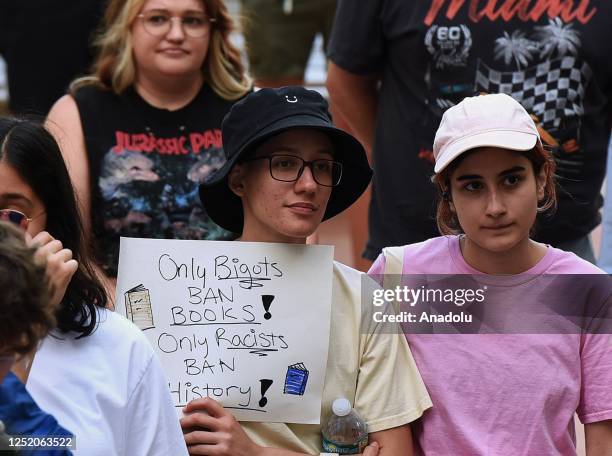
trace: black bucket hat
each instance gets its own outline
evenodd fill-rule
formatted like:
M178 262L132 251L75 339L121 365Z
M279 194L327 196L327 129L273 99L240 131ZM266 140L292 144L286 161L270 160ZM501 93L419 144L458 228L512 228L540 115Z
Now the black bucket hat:
M223 167L213 174L199 189L200 199L205 210L215 223L235 233L241 233L243 226L243 212L241 199L231 191L228 185L227 177L235 163L266 140L284 131L299 128L316 129L328 135L334 148L334 159L342 163L343 167L341 180L338 186L333 187L323 220L333 217L353 204L366 189L371 179L372 171L368 163L365 151L360 143L351 135L333 125L327 102L318 92L299 87L285 87L276 89L266 88L250 94L234 105L224 119L222 125L222 132L224 151L227 160Z

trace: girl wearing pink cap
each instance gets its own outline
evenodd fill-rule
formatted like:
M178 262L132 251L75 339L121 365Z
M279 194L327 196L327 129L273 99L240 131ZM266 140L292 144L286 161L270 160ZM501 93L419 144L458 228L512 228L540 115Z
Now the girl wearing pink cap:
M612 454L612 339L610 331L536 334L510 328L493 334L477 334L485 331L431 331L419 334L406 322L403 328L434 405L412 426L417 454L438 455L574 455L578 452L574 427L574 413L585 425L587 456ZM533 241L530 237L539 214L555 208L554 160L543 148L534 122L522 106L507 95L497 94L468 98L445 112L434 142L435 172L433 179L440 196L437 211L437 223L442 236L402 247L386 248L371 269L369 274L393 274L413 275L431 274L468 275L476 282L482 283L495 277L505 280L520 277L543 278L547 275L574 274L602 274L601 270L573 254ZM530 304L532 295L520 295L516 305ZM482 312L496 310L485 299Z

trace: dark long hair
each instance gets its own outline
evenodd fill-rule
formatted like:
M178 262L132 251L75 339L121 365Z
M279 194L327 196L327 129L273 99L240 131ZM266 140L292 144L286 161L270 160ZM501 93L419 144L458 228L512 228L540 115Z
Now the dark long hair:
M9 164L31 188L44 205L47 216L46 230L55 238L61 241L64 247L70 249L79 264L78 270L71 279L56 315L59 330L64 333L71 332L77 333L77 338L89 336L94 330L98 321L96 307L106 307L107 299L103 286L97 277L90 260L89 250L84 241L83 229L72 184L58 145L49 132L41 125L33 121L7 118L0 118L0 161Z

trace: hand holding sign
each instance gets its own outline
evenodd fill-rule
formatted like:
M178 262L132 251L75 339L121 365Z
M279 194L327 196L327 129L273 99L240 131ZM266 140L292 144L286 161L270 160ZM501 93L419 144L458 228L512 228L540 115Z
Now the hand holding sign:
M191 454L212 454L224 456L251 456L257 454L259 447L250 439L232 414L226 410L217 402L209 398L204 398L191 401L183 410L187 415L180 420L181 426L185 434L185 441Z
M192 401L182 411L187 415L179 421L185 435L185 440L190 455L242 456L250 456L261 454L263 448L253 442L245 432L230 412L226 410L217 402L209 398L205 398ZM380 449L379 445L375 440L364 449L362 456L378 456Z

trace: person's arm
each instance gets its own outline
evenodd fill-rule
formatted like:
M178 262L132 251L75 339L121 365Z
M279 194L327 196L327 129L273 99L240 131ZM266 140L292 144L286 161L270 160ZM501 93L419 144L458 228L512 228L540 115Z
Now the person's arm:
M339 112L350 127L351 132L360 140L370 156L374 137L378 96L378 83L386 62L387 39L385 35L386 23L383 12L384 0L372 0L360 3L356 8L354 0L338 0L334 22L327 49L329 62L327 84L332 107Z
M609 274L612 274L612 184L609 183L612 182L612 137L608 146L606 179L607 177L606 193L604 197L604 206L602 210L602 230L600 254L597 265Z
M46 119L45 126L51 133L58 143L72 182L78 202L85 234L90 233L91 221L91 198L89 166L84 137L78 108L74 99L71 95L65 95L56 102L51 109Z
M598 422L585 424L585 431L586 453L587 456L608 456L612 454L612 420L606 420Z
M231 456L305 456L306 454L283 449L263 447L252 441L232 414L226 410L217 402L209 398L192 400L183 410L187 415L181 419L181 425L183 429L186 444L190 455ZM378 456L380 442L369 444L361 456ZM388 437L383 436L383 441L388 442ZM393 453L381 453L380 454L392 455ZM412 453L403 453L408 456Z
M80 116L76 102L71 95L65 95L56 102L51 109L46 119L45 126L51 133L58 143L73 185L81 217L86 245L91 245L91 189L88 156ZM95 269L105 288L109 299L108 303L110 308L114 307L116 279L108 278L98 265L94 265Z
M376 442L380 448L379 455L382 456L392 456L396 455L407 456L412 456L413 452L412 435L410 425L406 424L401 426L377 432L372 433L369 435L370 443Z
M371 161L371 154L376 124L376 115L378 99L378 80L376 76L354 74L343 69L331 61L328 68L327 87L333 107L340 112L343 118L348 124L352 132L364 146Z
M576 411L579 419L584 424L585 444L587 456L600 456L612 454L612 390L610 386L612 382L612 335L603 333L581 335L581 382L580 401ZM612 316L612 308L604 305L601 312L596 316L601 321L609 321Z

